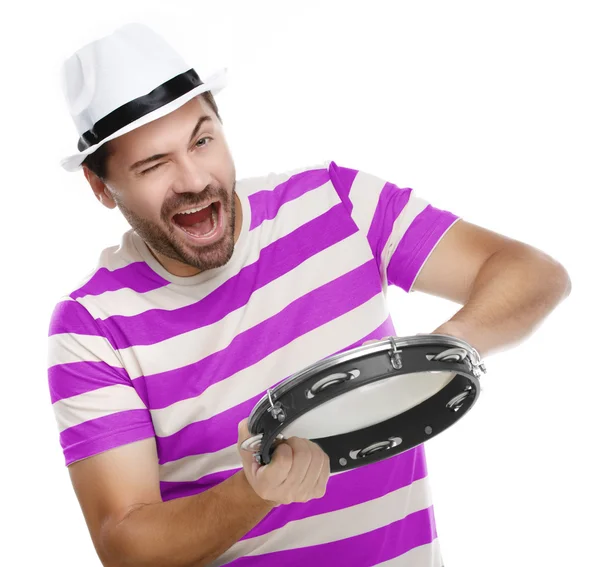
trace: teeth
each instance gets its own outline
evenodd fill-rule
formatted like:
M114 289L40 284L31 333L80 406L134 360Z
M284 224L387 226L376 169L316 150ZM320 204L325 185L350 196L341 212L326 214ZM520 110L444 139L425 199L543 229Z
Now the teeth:
M212 203L210 203L210 204L204 207L200 207L183 211L176 214L191 214L205 209L212 205Z
M184 228L180 227L184 232L186 232L195 238L203 238L205 239L211 236L216 232L217 228L218 217L217 212L213 209L211 215L213 226L213 227L210 232L206 234L201 237L198 237L188 231Z
M211 217L212 219L213 227L210 232L203 236L206 238L212 236L215 232L217 228L217 222L218 218L216 213L214 209L213 209Z
M210 236L216 231L217 227L217 222L218 218L215 210L213 209L212 213L211 217L212 215L213 228L207 236Z

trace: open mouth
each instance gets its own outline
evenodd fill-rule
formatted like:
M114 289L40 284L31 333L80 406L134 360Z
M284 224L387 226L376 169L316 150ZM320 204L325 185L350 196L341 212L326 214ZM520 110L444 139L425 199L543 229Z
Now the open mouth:
M207 240L212 238L219 232L222 225L221 203L217 201L210 204L204 207L197 207L181 213L175 214L172 218L175 225L190 236L197 240Z

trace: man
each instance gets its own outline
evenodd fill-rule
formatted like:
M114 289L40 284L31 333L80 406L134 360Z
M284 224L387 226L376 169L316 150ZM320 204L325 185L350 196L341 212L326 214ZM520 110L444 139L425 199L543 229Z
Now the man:
M118 207L131 226L119 245L103 250L97 268L57 304L51 319L49 343L49 383L66 462L97 552L104 565L351 565L442 566L422 446L371 465L331 476L326 453L307 439L291 438L278 445L272 463L261 468L239 444L249 436L246 418L266 389L320 359L371 340L395 334L384 295L388 284L440 296L464 305L453 318L433 331L464 338L483 356L521 341L571 290L565 268L539 250L467 222L418 198L413 191L330 161L319 166L238 181L213 95L223 86L219 75L203 84L162 39L144 26L129 25L83 48L65 63L65 91L80 135L79 152L62 161L67 170L81 168L98 201L110 208Z

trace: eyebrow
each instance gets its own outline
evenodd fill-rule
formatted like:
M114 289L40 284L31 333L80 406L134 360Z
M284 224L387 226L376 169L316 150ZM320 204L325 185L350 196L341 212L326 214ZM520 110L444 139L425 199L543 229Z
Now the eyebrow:
M156 154L147 158L145 158L136 162L129 167L129 171L132 171L140 167L149 163L163 158L170 154L165 153L160 154ZM198 120L190 136L189 143L191 143L195 137L202 126L204 122L212 122L212 118L207 115L202 115Z

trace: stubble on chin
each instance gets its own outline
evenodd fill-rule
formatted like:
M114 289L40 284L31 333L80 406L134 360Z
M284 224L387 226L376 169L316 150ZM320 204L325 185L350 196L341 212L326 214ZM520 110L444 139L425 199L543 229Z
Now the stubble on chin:
M183 240L177 229L168 221L165 229L163 225L138 216L121 203L116 203L130 225L140 236L152 250L166 257L197 269L203 271L220 267L228 263L232 256L234 249L236 212L235 207L235 191L228 202L227 221L227 227L223 236L219 241L207 246L191 246Z

